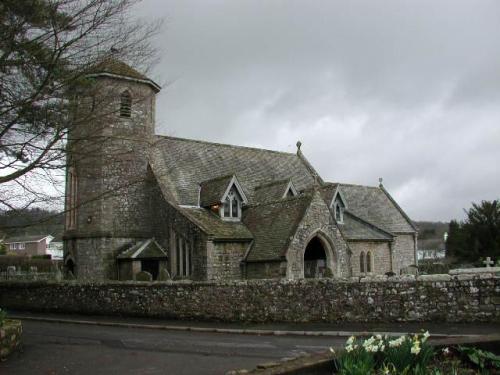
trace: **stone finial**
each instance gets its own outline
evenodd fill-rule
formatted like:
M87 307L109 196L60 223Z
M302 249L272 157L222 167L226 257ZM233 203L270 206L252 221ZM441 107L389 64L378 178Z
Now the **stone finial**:
M490 268L494 263L494 261L492 261L490 257L486 257L486 259L482 262L485 264L486 268Z
M301 148L302 143L299 139L299 142L298 140L296 144L297 148L297 152L299 152Z
M382 187L383 185L383 179L381 176L379 179L379 186Z

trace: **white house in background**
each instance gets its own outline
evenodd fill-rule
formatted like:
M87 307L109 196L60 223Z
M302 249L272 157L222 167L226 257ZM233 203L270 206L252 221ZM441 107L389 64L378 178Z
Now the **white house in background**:
M46 252L46 254L52 255L51 256L51 258L56 260L63 259L63 242L61 237L59 236L58 236L52 240L48 245Z
M15 253L19 255L25 255L29 256L38 255L42 255L47 254L47 249L50 243L54 238L53 236L44 234L46 235L35 235L14 237L6 238L4 242L8 252Z

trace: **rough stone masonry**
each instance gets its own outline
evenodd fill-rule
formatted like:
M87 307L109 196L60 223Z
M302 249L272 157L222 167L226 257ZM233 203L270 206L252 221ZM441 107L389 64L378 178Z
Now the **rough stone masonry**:
M261 322L325 322L348 321L354 322L393 321L500 322L500 276L492 274L475 275L436 275L418 276L335 279L277 280L257 280L222 282L194 282L188 281L166 282L121 282L83 283L74 281L58 282L0 282L0 305L8 309L73 313L142 316L184 319Z

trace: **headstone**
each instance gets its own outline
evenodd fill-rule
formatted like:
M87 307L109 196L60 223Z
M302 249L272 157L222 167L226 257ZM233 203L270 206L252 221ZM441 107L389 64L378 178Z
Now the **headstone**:
M490 268L493 264L494 266L494 261L492 261L490 257L488 257L482 262L485 264L486 268Z
M153 280L152 274L146 271L140 271L142 272L138 272L135 276L135 280L138 281L152 281L152 278Z
M30 266L30 273L32 273L36 274L37 272L37 267L35 266Z
M55 267L54 276L55 280L57 281L61 281L63 279L63 275L60 269L58 268L60 267Z
M72 271L70 270L68 270L66 274L66 279L69 280L74 280L76 279Z
M8 266L7 269L7 276L8 278L13 277L16 275L16 267L14 266Z
M161 267L159 272L158 279L160 281L164 281L171 280L171 276L166 268L167 267Z

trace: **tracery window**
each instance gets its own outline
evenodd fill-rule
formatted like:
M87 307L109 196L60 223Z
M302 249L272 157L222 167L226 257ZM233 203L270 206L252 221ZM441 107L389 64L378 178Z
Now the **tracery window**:
M233 185L226 198L223 204L222 213L222 217L226 219L239 219L241 216L241 209L242 199L240 195L236 189Z

